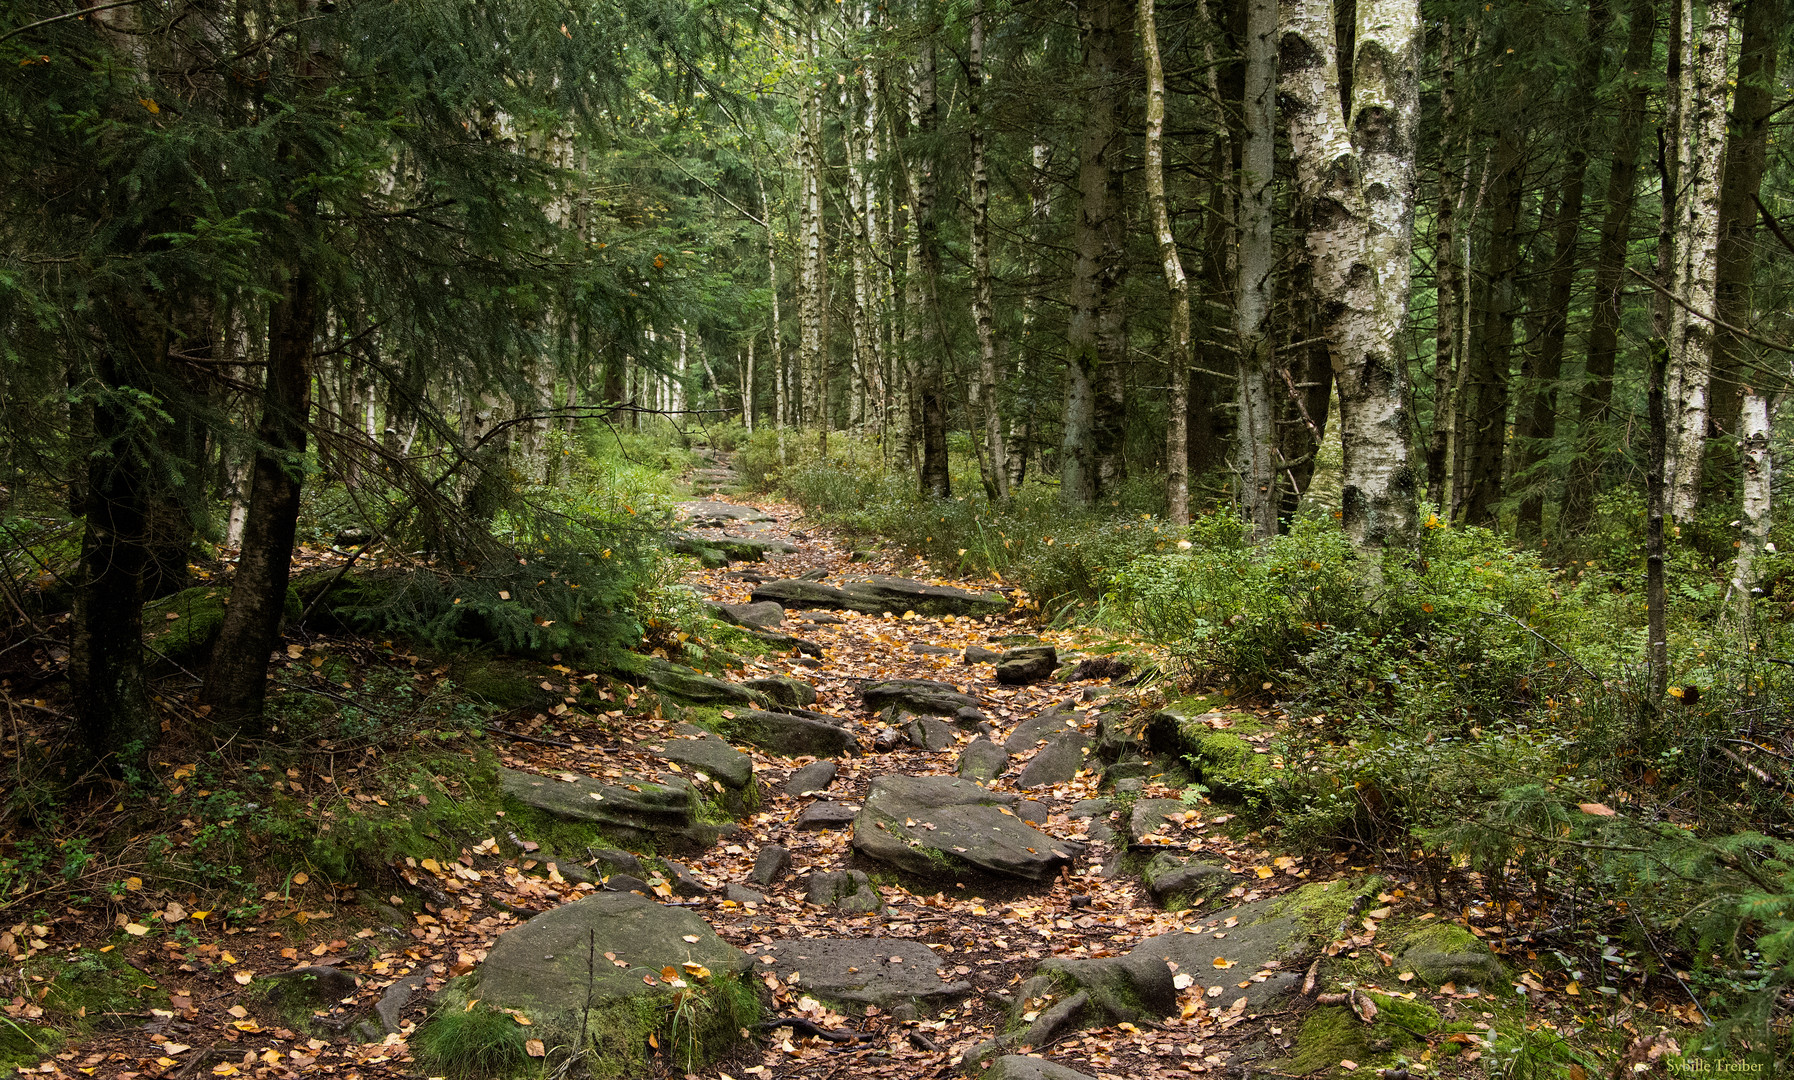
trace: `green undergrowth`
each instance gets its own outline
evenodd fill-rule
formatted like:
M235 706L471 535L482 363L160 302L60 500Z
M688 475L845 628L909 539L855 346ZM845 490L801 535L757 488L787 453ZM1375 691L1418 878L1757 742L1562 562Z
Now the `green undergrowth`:
M1272 1067L1295 1076L1343 1075L1367 1068L1375 1069L1413 1063L1427 1047L1427 1038L1441 1028L1443 1021L1437 1010L1424 1003L1372 992L1367 995L1379 1009L1373 1022L1367 1025L1347 1006L1323 1006L1312 1010L1302 1022L1292 1057ZM1349 1060L1351 1067L1341 1065Z
M595 1003L593 1007L566 1015L532 1016L530 1025L520 1025L512 1012L472 998L465 981L452 982L439 996L437 1009L410 1040L420 1062L433 1073L457 1080L501 1080L545 1076L578 1057L576 1074L603 1080L622 1080L651 1073L657 1057L677 1074L698 1071L739 1044L740 1031L758 1022L763 1011L758 994L744 982L731 976L711 976L679 990L646 992ZM529 1039L541 1039L543 1056L531 1057Z
M14 1075L14 1068L33 1068L59 1051L68 1038L99 1029L113 1028L134 1023L149 1003L144 991L156 989L157 983L130 965L121 950L101 951L84 947L68 953L38 954L27 959L16 969L20 986L31 988L31 1001L43 1010L42 1017L19 1021L0 1016L0 1078Z

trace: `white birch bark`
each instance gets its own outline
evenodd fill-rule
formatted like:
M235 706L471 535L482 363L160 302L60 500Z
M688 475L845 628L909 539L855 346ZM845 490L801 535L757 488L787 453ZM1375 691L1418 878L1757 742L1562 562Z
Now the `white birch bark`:
M1407 316L1414 193L1414 137L1418 107L1417 59L1420 27L1417 0L1359 0L1350 127L1340 106L1337 52L1332 5L1326 0L1292 0L1283 13L1281 90L1290 104L1289 127L1301 197L1311 205L1310 225L1306 240L1339 394L1343 463L1342 517L1348 535L1363 548L1403 543L1413 530L1416 484L1409 458L1405 404L1406 367L1401 338Z
M1771 433L1776 402L1748 385L1744 390L1741 418L1741 530L1729 592L1734 605L1733 614L1739 625L1748 627L1756 579L1756 558L1766 549L1771 525L1772 487Z
M1189 287L1171 223L1165 182L1163 136L1166 111L1165 78L1157 31L1154 0L1138 0L1138 25L1147 82L1145 150L1145 178L1149 205L1171 305L1170 405L1166 442L1167 516L1174 526L1189 524L1188 431L1189 369L1193 358ZM1261 7L1266 0L1254 0Z
M989 187L982 114L985 13L983 0L975 0L972 14L967 72L970 125L970 199L973 284L972 311L979 347L980 363L974 414L982 410L985 444L983 458L985 475L992 493L999 501L1009 498L1006 456L998 397L998 362L994 327L989 230Z
M1673 304L1669 316L1671 358L1666 396L1672 414L1666 478L1669 486L1669 515L1674 522L1690 521L1699 502L1703 449L1707 433L1714 338L1711 325L1688 310L1713 313L1718 262L1722 165L1730 89L1727 74L1731 13L1731 0L1709 0L1699 35L1691 34L1693 0L1685 0L1680 137L1678 148L1678 186L1674 293L1685 305Z

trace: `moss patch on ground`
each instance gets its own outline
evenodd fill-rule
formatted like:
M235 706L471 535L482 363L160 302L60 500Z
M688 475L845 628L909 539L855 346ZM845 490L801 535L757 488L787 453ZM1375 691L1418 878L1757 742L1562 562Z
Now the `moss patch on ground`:
M35 1068L39 1063L48 1059L62 1048L65 1039L62 1033L52 1028L34 1024L17 1022L0 1016L0 1078L14 1077L21 1068Z
M1383 1068L1426 1045L1426 1037L1440 1028L1443 1019L1431 1005L1376 993L1367 994L1379 1009L1373 1023L1366 1024L1347 1006L1326 1006L1313 1010L1302 1024L1293 1056L1286 1061L1272 1066L1293 1075L1346 1075L1351 1071L1340 1065L1343 1060L1353 1062L1361 1075L1368 1068Z
M1377 875L1363 878L1344 878L1333 881L1310 883L1291 892L1271 908L1271 914L1276 916L1287 915L1297 918L1306 932L1326 941L1331 939L1345 920L1351 916L1353 903L1361 896L1374 896L1386 886L1385 880Z

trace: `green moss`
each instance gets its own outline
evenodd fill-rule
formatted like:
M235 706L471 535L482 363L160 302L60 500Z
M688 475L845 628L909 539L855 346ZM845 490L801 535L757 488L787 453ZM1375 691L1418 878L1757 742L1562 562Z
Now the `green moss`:
M17 1068L34 1067L60 1050L65 1039L62 1033L51 1028L36 1025L19 1023L0 1016L0 1077L13 1077Z
M1310 883L1295 890L1271 908L1270 914L1274 916L1288 915L1297 918L1306 933L1330 939L1351 914L1352 905L1361 895L1374 895L1386 885L1381 877L1373 876L1366 878L1344 878L1329 882Z
M152 651L149 655L152 676L171 675L183 669L201 674L221 630L230 589L224 585L189 588L144 606L144 645Z
M71 956L40 957L27 962L21 970L45 993L39 1002L57 1027L84 1031L109 1017L139 1014L145 1006L140 994L146 987L153 988L154 983L126 962L121 950L105 953L85 949Z
M1507 971L1485 943L1461 926L1450 923L1430 922L1413 928L1400 937L1396 952L1399 963L1415 972L1424 983L1435 986L1451 982L1461 982L1488 990L1505 989Z
M462 692L500 710L550 707L561 700L559 694L542 689L543 676L539 668L512 659L488 657L473 657L454 663L450 676Z
M530 1016L534 1023L525 1028L506 1012L476 1004L470 1010L465 983L456 979L440 994L441 1005L410 1041L419 1060L429 1071L458 1080L494 1080L541 1075L546 1067L561 1066L584 1039L581 1074L599 1080L619 1080L652 1074L651 1058L658 1050L678 1074L698 1070L729 1051L739 1040L739 1031L757 1023L762 1012L758 996L743 981L720 975L675 992L637 993L563 1016ZM542 1038L548 1057L529 1059L524 1044L529 1037Z
M1315 1009L1303 1022L1293 1058L1272 1067L1297 1076L1328 1073L1347 1074L1338 1064L1343 1060L1354 1061L1359 1069L1387 1067L1398 1057L1425 1044L1426 1036L1440 1027L1442 1019L1435 1009L1423 1003L1372 993L1367 996L1379 1007L1375 1021L1367 1025L1347 1006L1328 1006Z

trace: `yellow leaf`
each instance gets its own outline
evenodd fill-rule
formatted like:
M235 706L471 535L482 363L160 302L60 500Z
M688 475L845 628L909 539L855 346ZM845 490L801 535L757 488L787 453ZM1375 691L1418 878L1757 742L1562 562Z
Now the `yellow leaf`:
M539 1039L531 1039L525 1041L525 1049L528 1056L539 1058L545 1057L546 1052L543 1040Z
M125 932L132 936L144 936L149 932L147 927L136 923L128 923L124 928Z
M697 978L708 978L711 974L710 970L706 967L700 964L693 962L687 962L682 965L684 970L689 974Z
M140 104L148 110L152 115L159 114L159 106L153 99L145 98L139 98Z
M1254 869L1258 877L1262 879L1267 879L1275 876L1275 870L1270 867L1264 866L1260 866Z
M510 1014L515 1022L519 1025L524 1026L533 1026L533 1020L520 1012L512 1011Z
M292 884L299 885L306 885L309 881L309 875L303 871L293 875L292 879Z
M239 985L247 985L254 980L254 972L250 970L241 970L233 973L233 978Z
M126 879L126 887L127 891L137 891L141 890L143 883L141 878L133 876Z
M438 873L442 870L440 864L435 860L431 858L426 858L421 861L419 865L424 869L433 873Z
M1216 957L1212 962L1212 966L1218 969L1225 969L1233 967L1238 962L1225 959L1222 957Z

